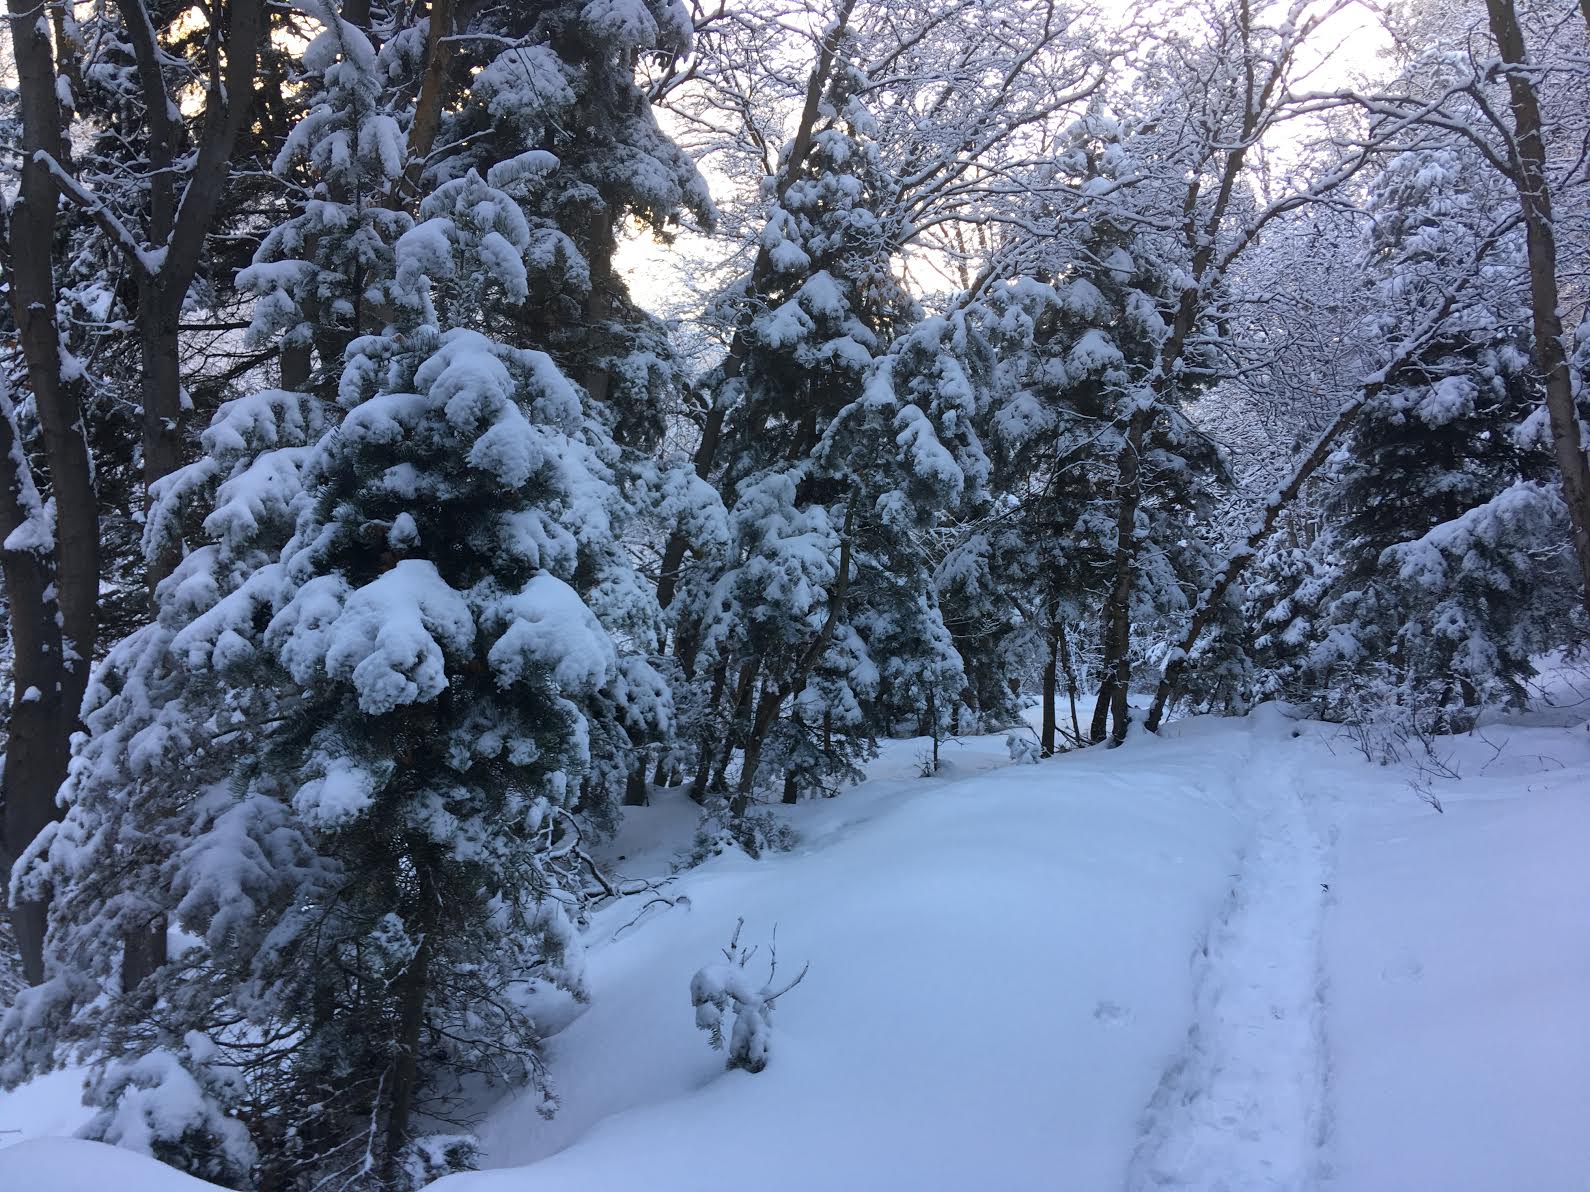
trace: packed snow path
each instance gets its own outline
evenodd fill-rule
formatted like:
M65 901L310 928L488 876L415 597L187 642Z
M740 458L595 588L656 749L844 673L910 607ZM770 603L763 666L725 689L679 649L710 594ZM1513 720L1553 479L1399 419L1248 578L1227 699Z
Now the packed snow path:
M1327 1064L1324 1039L1321 931L1329 885L1328 853L1298 771L1298 750L1287 748L1272 713L1253 718L1249 751L1238 786L1253 814L1254 828L1219 916L1193 956L1196 979L1195 1014L1183 1051L1168 1068L1147 1113L1144 1137L1133 1159L1127 1182L1129 1192L1194 1188L1220 1192L1299 1192L1316 1187L1320 1176Z

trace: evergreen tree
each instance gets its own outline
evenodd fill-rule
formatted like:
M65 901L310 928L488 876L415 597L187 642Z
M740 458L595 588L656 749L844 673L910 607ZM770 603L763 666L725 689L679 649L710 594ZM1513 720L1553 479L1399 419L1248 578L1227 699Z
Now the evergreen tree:
M532 288L515 313L520 337L547 350L570 377L581 383L620 444L649 452L662 440L664 412L684 383L666 328L634 303L613 262L623 226L629 220L664 237L685 215L710 225L714 210L704 182L693 164L658 126L648 93L637 83L636 68L642 55L669 60L689 52L692 34L689 16L676 0L554 0L547 3L482 9L469 30L488 47L466 103L444 116L441 137L460 147L435 167L439 179L532 152L551 153L559 169L528 176L515 191L533 231Z
M976 398L966 362L964 321L923 318L893 273L900 229L889 223L887 200L892 191L863 98L867 82L845 41L823 99L824 122L762 233L772 272L749 327L744 367L716 401L728 410L719 483L729 509L729 541L722 565L696 581L707 585L685 605L703 609L699 622L680 625L681 658L695 678L705 723L696 763L697 791L726 791L736 749L742 757L726 815L739 824L759 791L781 789L786 800L854 778L878 735L962 686L931 583L932 557L925 540L938 515L983 482L986 467L973 425Z
M1055 747L1055 685L1074 655L1109 657L1108 635L1121 627L1114 617L1101 624L1096 613L1107 606L1119 538L1114 485L1129 426L1141 409L1153 410L1135 455L1139 490L1133 533L1139 544L1128 603L1128 661L1151 662L1147 648L1187 608L1186 591L1208 566L1212 491L1225 477L1224 459L1191 421L1184 408L1200 387L1200 354L1183 359L1176 386L1161 386L1162 352L1182 291L1170 259L1133 210L1110 199L1088 210L1069 235L1048 247L1033 273L990 291L980 313L1001 364L980 424L996 464L994 488L1009 505L995 515L999 532L981 534L978 548L995 553L979 569L1006 584L1007 601L1022 614L1008 626L1030 644L1027 654L1043 659L1045 707L1044 749ZM1096 110L1072 126L1054 168L1078 193L1111 195L1140 169L1136 154L1149 152L1131 125ZM1102 715L1117 675L1114 670L1097 675L1101 696L1090 735L1102 737Z
M277 154L272 169L301 195L293 213L265 234L251 264L238 274L237 287L254 296L250 338L278 350L283 387L298 390L308 388L316 362L315 386L323 395L333 393L347 346L358 335L382 323L393 307L393 243L413 225L412 214L390 200L406 165L405 113L393 106L393 84L412 72L410 37L394 24L398 17L378 11L370 29L350 23L329 5L309 7L324 27L305 48L298 63L309 89L304 109Z
M615 514L614 534L638 557L675 531L721 539L722 505L681 456L664 450L664 430L686 400L688 379L667 326L633 301L614 259L626 224L666 239L684 218L710 227L715 214L705 183L690 160L658 126L650 94L636 80L641 58L669 62L691 50L690 17L675 0L556 0L538 5L482 7L469 17L462 52L475 75L466 95L440 114L439 142L453 147L425 175L438 184L487 168L519 205L530 235L526 295L496 312L491 334L505 342L541 348L582 388L588 410L617 448L604 457L627 501ZM598 585L587 597L624 606L600 613L609 626L623 620L621 673L592 707L593 742L584 802L594 820L610 823L621 791L630 802L645 802L647 754L660 747L676 692L666 668L660 669L662 622L649 588L621 592Z
M1338 561L1308 660L1332 713L1351 717L1385 703L1432 714L1442 730L1466 725L1483 704L1520 701L1533 656L1553 643L1569 604L1562 603L1564 510L1547 485L1551 459L1531 437L1541 400L1521 305L1512 291L1521 246L1513 242L1492 262L1486 292L1390 377L1382 392L1361 412L1337 468L1329 532L1320 546ZM1450 150L1411 151L1393 160L1375 183L1372 243L1378 284L1393 296L1419 274L1449 267L1487 220L1491 202L1481 177Z
M371 1187L407 1187L471 1158L468 1139L419 1137L418 1120L447 1120L462 1079L507 1076L545 1090L530 999L542 985L580 993L579 952L568 916L585 890L586 783L602 745L638 726L657 733L668 717L667 687L623 646L655 632L655 607L614 532L627 508L613 477L618 448L549 356L486 336L529 293L533 230L504 186L524 177L523 157L446 181L420 203L417 221L365 209L382 201L370 180L393 178L388 122L367 100L374 54L360 31L342 23L313 52L326 86L316 117L332 147L317 160L359 184L327 186L344 201L305 213L311 232L273 242L314 248L313 266L262 261L263 326L302 327L294 286L312 275L317 296L354 295L386 323L350 342L333 405L312 394L264 392L225 406L206 435L207 456L164 482L149 539L185 536L194 548L159 590L160 621L119 645L100 672L70 787L67 821L35 844L23 880L53 887L51 981L25 995L5 1021L8 1082L77 1054L94 1062L92 1133L237 1187L308 1188L336 1174ZM116 940L168 918L197 938L140 984L114 997Z

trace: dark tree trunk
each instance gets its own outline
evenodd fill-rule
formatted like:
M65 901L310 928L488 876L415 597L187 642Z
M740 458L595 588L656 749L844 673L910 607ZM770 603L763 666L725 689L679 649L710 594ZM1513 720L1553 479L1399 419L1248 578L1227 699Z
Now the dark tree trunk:
M1078 720L1077 707L1077 698L1078 690L1076 674L1070 656L1068 640L1064 625L1056 625L1056 639L1062 669L1066 680L1070 715L1073 732L1073 744L1080 744L1082 737Z
M54 817L53 789L66 769L71 718L60 697L60 635L55 606L48 592L53 572L52 555L44 543L37 549L0 549L0 568L9 605L13 671L10 704L10 738L4 778L5 817L0 835L0 880L8 880L13 861ZM8 398L0 409L0 543L23 525L35 493L17 442ZM42 958L46 907L38 902L20 902L11 910L25 980L34 985L43 980Z
M7 552L4 568L17 651L11 731L5 775L6 817L5 852L18 857L42 827L59 816L54 796L65 777L70 734L75 727L96 645L99 577L98 514L89 456L76 389L63 378L53 273L58 187L52 167L65 157L53 51L40 8L26 0L8 0L21 120L21 166L19 186L6 229L4 261L9 298L37 414L56 515L53 561L38 552ZM13 914L25 973L30 982L42 979L44 906L24 903ZM24 461L18 452L1 475L12 503L20 497ZM15 450L8 409L4 437Z
M396 1179L400 1157L407 1144L419 1079L419 1055L426 1009L430 991L430 963L436 926L436 892L432 885L427 859L421 858L418 864L417 914L420 943L402 979L397 1050L392 1069L383 1171L385 1179L390 1183Z
M1055 752L1056 722L1056 695L1058 675L1058 640L1051 631L1048 646L1048 652L1043 677L1042 704L1042 726L1040 734L1040 756L1051 757Z
M627 777L624 801L625 806L645 806L649 804L649 794L646 773L647 769L646 760L643 755L632 766Z
M146 514L152 501L154 484L180 467L183 444L182 433L181 384L177 311L160 309L167 305L161 287L150 281L140 285L140 304L144 312L140 321L141 393L144 409L142 446ZM180 543L167 543L158 555L147 560L146 582L152 600L156 586L173 571L180 558Z
M1136 579L1136 562L1139 545L1138 520L1141 503L1140 451L1154 417L1153 407L1143 407L1133 412L1118 459L1115 491L1117 536L1112 585L1101 616L1101 639L1103 646L1103 670L1109 679L1110 711L1113 718L1112 740L1117 744L1125 738L1128 722L1127 696L1130 684L1131 598ZM1106 731L1096 710L1093 728L1093 740L1102 740Z
M1090 724L1089 740L1096 743L1104 740L1108 730L1108 722L1114 682L1113 673L1101 673L1100 688Z

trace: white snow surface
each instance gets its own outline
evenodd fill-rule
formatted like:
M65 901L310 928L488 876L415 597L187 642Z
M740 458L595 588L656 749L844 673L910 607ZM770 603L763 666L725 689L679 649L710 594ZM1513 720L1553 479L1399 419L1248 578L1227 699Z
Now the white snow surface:
M549 1121L511 1093L488 1108L480 1130L487 1169L439 1181L439 1192L930 1190L1489 1192L1590 1189L1590 748L1590 701L1563 687L1550 705L1435 744L1451 776L1424 782L1440 813L1412 787L1410 768L1370 766L1337 728L1293 720L1271 705L1242 720L1200 718L1168 725L1163 735L1016 767L1000 736L947 743L939 775L917 775L925 741L889 743L866 783L840 797L783 811L802 835L795 851L758 861L725 854L664 884L672 908L639 894L601 909L587 934L590 1004L548 1044L562 1109ZM174 1192L206 1186L98 1144L27 1138L71 1132L84 1120L69 1073L0 1096L1 1187L60 1190L100 1185ZM730 1072L693 1023L691 975L717 960L741 916L760 982L775 928L780 980L810 963L809 975L775 1005L767 1070ZM631 811L607 858L628 877L662 875L695 826L693 804L663 791L654 806Z

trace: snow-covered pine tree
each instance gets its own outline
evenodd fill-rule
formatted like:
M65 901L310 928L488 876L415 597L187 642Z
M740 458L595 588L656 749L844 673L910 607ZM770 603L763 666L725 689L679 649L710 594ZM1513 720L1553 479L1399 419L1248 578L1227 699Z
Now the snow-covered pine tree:
M290 537L305 498L301 473L326 424L320 403L304 395L266 390L222 407L203 437L206 455L162 481L147 529L149 538L185 538L196 546L157 590L159 618L117 643L97 668L83 709L87 736L79 740L64 793L65 821L40 837L18 869L19 889L52 890L47 981L23 994L0 1024L5 1053L0 1080L9 1085L74 1060L92 1066L85 1101L101 1109L88 1131L229 1186L246 1187L259 1150L239 1118L249 1103L247 1067L218 1055L210 1040L250 1029L236 999L252 995L198 948L132 989L122 989L122 943L167 920L195 927L208 902L208 928L236 952L260 946L271 915L281 913L321 865L283 799L261 792L234 793L231 783L255 732L280 720L285 692L244 683L223 686L210 668L189 668L176 640L276 557ZM217 639L217 660L253 653L241 634Z
M728 791L736 750L741 761L726 812L738 824L759 792L781 789L787 799L846 780L906 700L920 707L960 688L959 668L931 590L931 554L921 537L939 513L980 482L986 465L973 428L975 397L963 358L961 322L922 318L893 273L900 229L889 223L890 182L879 156L852 42L842 38L811 150L767 220L762 241L772 266L733 395L715 399L728 410L719 483L730 505L728 562L690 605L703 609L699 625L681 627L682 654L696 678L709 727L696 762L698 790ZM898 688L880 699L885 667Z
M336 5L311 1L303 6L322 23L322 30L305 48L298 63L309 89L304 109L278 153L272 168L302 195L292 215L266 233L250 265L238 273L237 287L254 295L250 337L256 343L278 347L282 387L299 391L311 386L326 397L334 393L346 346L358 335L381 324L392 310L393 244L413 223L411 213L388 200L406 164L405 112L393 106L394 84L411 74L415 29L398 26L399 16L381 6L366 15L366 28L344 19Z
M1245 695L1247 702L1281 699L1306 703L1314 698L1313 676L1308 672L1306 660L1323 604L1329 598L1340 573L1340 562L1327 543L1320 540L1320 526L1302 518L1293 518L1272 538L1255 561L1243 594L1243 617L1251 638L1247 650L1253 669Z
M621 445L648 453L661 442L666 403L677 400L683 378L665 327L633 302L613 260L626 220L664 237L685 216L710 225L714 208L698 169L658 126L648 93L637 83L636 68L642 56L671 59L690 52L692 30L689 15L679 0L556 0L547 4L484 7L471 21L464 44L486 47L468 102L442 116L441 142L460 146L434 167L439 179L537 150L555 155L558 170L526 176L514 191L533 229L532 288L515 312L524 339L543 348L583 387Z
M1531 364L1527 311L1518 288L1522 278L1522 245L1515 239L1498 250L1489 266L1484 291L1414 358L1390 374L1386 388L1361 412L1337 466L1329 532L1319 546L1340 561L1307 661L1331 713L1354 717L1377 705L1397 705L1445 731L1468 724L1483 705L1519 701L1533 656L1556 642L1571 609L1565 512L1548 484L1552 460L1542 448L1541 392ZM1500 196L1493 179L1451 149L1407 151L1391 161L1373 185L1372 269L1384 302L1390 303L1420 275L1453 267L1488 224Z
M626 224L665 238L686 217L709 226L715 212L697 168L658 126L649 95L636 80L640 58L671 60L690 51L693 27L679 0L557 0L538 5L481 7L465 18L456 53L475 75L466 95L440 112L437 143L453 147L430 166L426 177L437 183L494 167L498 183L516 199L530 232L525 298L499 311L490 333L503 342L544 349L583 390L587 408L618 450L605 459L627 501L616 513L615 534L639 557L680 529L722 539L722 509L715 493L696 478L686 457L664 449L664 427L683 401L688 379L665 325L634 302L614 260ZM608 821L619 797L644 802L647 752L660 744L673 696L666 668L658 669L663 624L649 589L620 591L598 583L585 593L610 628L622 620L620 675L598 696L585 800L593 818Z
M1006 583L1006 600L1021 610L1020 626L1041 659L1046 710L1045 749L1054 748L1056 686L1076 656L1118 658L1099 678L1100 700L1085 735L1100 739L1121 663L1142 662L1146 644L1186 609L1186 591L1207 566L1211 496L1224 477L1224 459L1184 412L1199 385L1198 353L1183 356L1177 385L1162 385L1163 349L1183 291L1171 258L1121 192L1121 181L1140 172L1137 155L1151 150L1132 124L1096 107L1070 127L1054 168L1077 194L1107 196L1080 209L1067 234L1046 245L1028 275L988 291L979 311L1001 364L980 424L997 469L993 488L1009 506L996 515L1000 533L981 536L1000 556L982 569ZM1127 607L1127 641L1104 641L1123 627L1118 617L1107 615L1117 559L1118 467L1135 416L1151 409L1133 453L1137 497L1133 528L1137 549Z
M361 293L379 292L385 327L352 340L333 407L305 394L262 392L225 407L206 436L207 456L165 482L150 536L184 531L193 549L159 590L160 621L121 645L101 670L69 788L69 816L30 853L24 880L54 887L50 981L25 996L5 1020L8 1082L75 1056L93 1063L94 1133L236 1187L306 1188L339 1173L373 1187L404 1187L470 1155L468 1140L417 1137L419 1120L445 1120L461 1079L516 1075L543 1090L530 998L542 985L579 993L579 959L569 917L585 887L579 793L610 691L664 714L667 690L637 693L617 649L642 584L612 531L625 505L613 482L611 436L548 356L482 334L528 295L532 230L504 185L524 175L518 158L444 182L420 202L417 222L385 248L400 220L344 213L372 247L360 260L391 278L366 277ZM117 940L165 917L185 931L176 955L133 990L115 996ZM374 60L360 31L342 23L322 34L327 97L365 94L359 75ZM392 176L384 139L330 106L325 120L374 177ZM278 280L303 271L262 269L268 313Z

